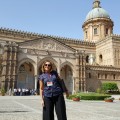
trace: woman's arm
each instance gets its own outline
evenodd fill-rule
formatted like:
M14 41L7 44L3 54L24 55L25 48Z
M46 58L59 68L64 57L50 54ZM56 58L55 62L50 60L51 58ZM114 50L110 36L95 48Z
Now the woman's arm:
M43 95L44 85L42 80L40 80L39 84L40 82L40 94L42 101L42 105L44 108L44 96Z
M66 95L66 97L69 97L69 93L67 88L65 84L63 79L60 78L60 76L58 76L59 83L61 86L63 91Z

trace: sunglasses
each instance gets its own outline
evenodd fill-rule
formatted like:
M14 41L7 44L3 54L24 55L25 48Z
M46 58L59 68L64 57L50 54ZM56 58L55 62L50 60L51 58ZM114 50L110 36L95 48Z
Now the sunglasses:
M50 64L46 64L43 66L47 66L50 67L52 65Z

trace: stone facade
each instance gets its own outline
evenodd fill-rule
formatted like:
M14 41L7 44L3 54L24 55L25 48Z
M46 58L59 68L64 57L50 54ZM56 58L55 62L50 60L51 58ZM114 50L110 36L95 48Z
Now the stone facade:
M113 31L113 24L112 19L104 17L96 17L88 20L84 22L83 27L84 36L84 41L80 40L71 39L45 35L24 32L10 29L0 28L0 88L4 86L7 91L10 88L23 88L38 89L38 77L41 72L41 67L44 61L47 60L52 61L54 69L58 71L58 72L64 80L67 87L70 93L81 91L96 91L96 89L100 87L101 83L107 81L116 82L120 89L120 35L114 35L112 29ZM96 0L94 2L94 7L99 8L100 1ZM93 34L97 32L97 34Z

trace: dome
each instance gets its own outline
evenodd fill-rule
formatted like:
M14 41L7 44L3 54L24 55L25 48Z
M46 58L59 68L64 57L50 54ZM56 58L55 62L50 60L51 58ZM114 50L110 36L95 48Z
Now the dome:
M86 17L86 21L91 19L98 18L110 18L110 17L107 11L102 8L95 8L93 9L88 13Z

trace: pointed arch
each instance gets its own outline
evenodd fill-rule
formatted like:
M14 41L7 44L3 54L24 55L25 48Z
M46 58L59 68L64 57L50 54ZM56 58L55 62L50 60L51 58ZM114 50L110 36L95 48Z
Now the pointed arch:
M48 60L56 66L57 69L58 67L58 62L54 59L51 57L46 57L42 59L38 62L38 69L39 69L41 65L42 65L44 61Z
M66 65L71 66L69 67L73 70L71 71L74 72L74 65L68 61L65 62L60 65L60 69Z
M35 76L37 72L35 71L37 71L36 66L37 66L35 62L36 61L31 60L33 59L26 58L24 59L23 59L19 62L17 70L18 75L17 78L17 87L23 89L21 88L35 89L36 87L36 85Z
M18 63L17 74L19 70L19 68L22 64L26 62L30 62L33 66L34 71L36 74L36 69L35 65L36 67L36 62L31 59L27 58L23 59Z
M70 94L71 93L72 94L74 90L74 82L73 78L74 74L73 76L74 72L73 74L74 71L73 64L67 61L65 62L62 64L61 63L60 69L60 73L61 79L62 77L64 81L67 88Z
M26 58L24 60L23 58L20 62L19 61L18 68L25 62L31 62L29 63L33 64L33 66L36 64L35 61L31 60L33 59Z

